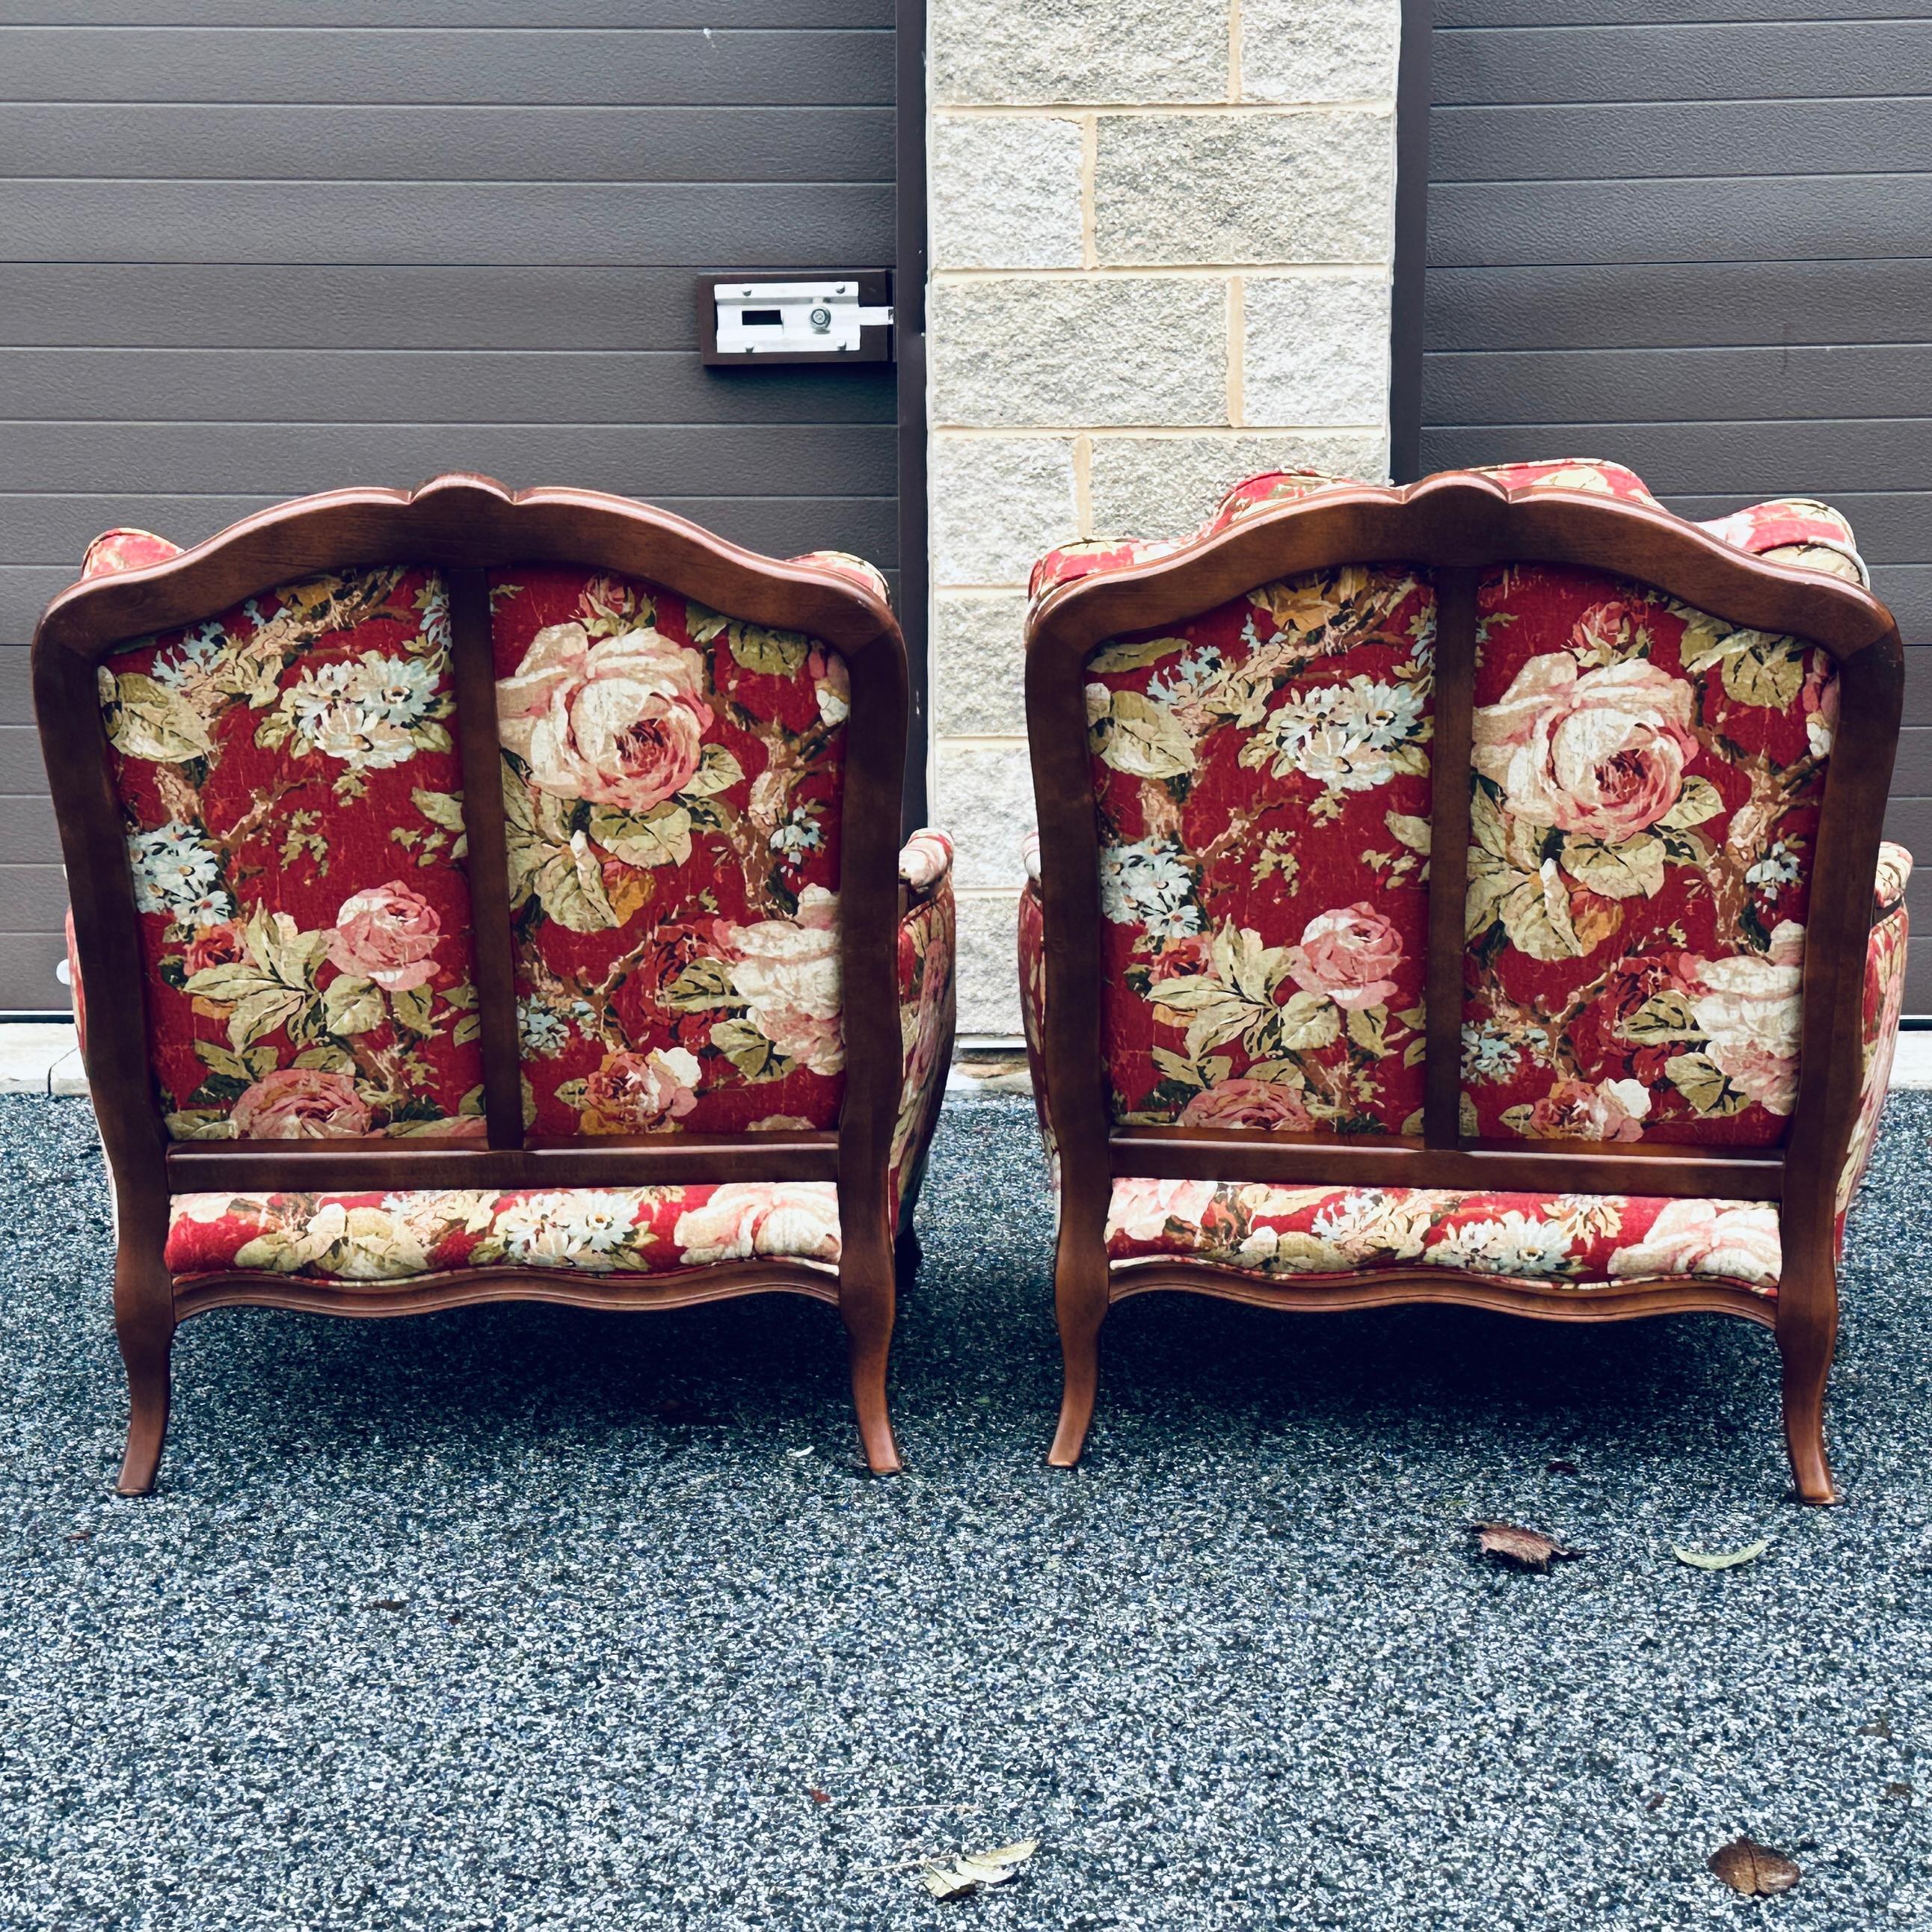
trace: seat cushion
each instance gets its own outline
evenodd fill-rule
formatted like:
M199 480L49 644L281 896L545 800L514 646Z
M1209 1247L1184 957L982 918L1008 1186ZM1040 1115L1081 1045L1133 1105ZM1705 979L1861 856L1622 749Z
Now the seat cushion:
M1712 1281L1774 1297L1781 1262L1778 1211L1772 1204L1735 1200L1315 1186L1291 1187L1244 1183L1127 1178L1114 1182L1106 1233L1110 1261L1117 1264L1184 1259L1261 1279L1346 1281L1366 1273L1420 1265L1563 1290L1628 1288L1646 1282L1688 1279Z
M362 1282L394 1281L464 1268L533 1268L647 1274L749 1258L793 1261L836 1273L841 1249L836 1186L832 1183L778 1182L539 1191L440 1190L359 1193L185 1194L172 1197L165 1262L176 1278L245 1270Z

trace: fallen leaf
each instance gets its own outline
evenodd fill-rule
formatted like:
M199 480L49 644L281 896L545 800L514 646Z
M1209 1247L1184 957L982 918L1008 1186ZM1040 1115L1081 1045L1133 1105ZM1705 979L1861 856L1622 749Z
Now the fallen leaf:
M1770 1546L1769 1539L1762 1539L1732 1551L1711 1552L1689 1550L1682 1546L1672 1545L1673 1553L1682 1563L1707 1571L1725 1570L1751 1563L1764 1556Z
M93 1534L92 1529L82 1529L68 1534L63 1539L70 1543L79 1543L90 1540Z
M1870 1736L1890 1741L1894 1734L1887 1715L1882 1715L1874 1720L1859 1727L1858 1735Z
M1646 1801L1646 1809L1653 1813L1660 1809L1666 1801L1666 1794L1660 1792L1653 1795Z
M950 1862L940 1858L922 1861L918 1875L934 1899L946 1900L964 1896L984 1887L1003 1883L1012 1878L1038 1850L1039 1840L1027 1840L978 1853L961 1854Z
M1566 1459L1552 1459L1546 1463L1546 1474L1574 1476L1579 1474L1578 1466L1574 1461Z
M1721 1881L1740 1894L1748 1896L1773 1896L1788 1891L1797 1884L1802 1874L1799 1867L1782 1855L1749 1838L1741 1837L1712 1852L1707 1862L1709 1868Z
M365 1605L365 1608L392 1612L400 1612L407 1608L406 1600L385 1598L373 1600Z
M806 1794L815 1804L824 1804L831 1802L830 1793L818 1788L807 1786Z
M1909 1799L1915 1795L1915 1787L1911 1783L1904 1781L1893 1781L1888 1784L1886 1788L1886 1795L1891 1798Z
M1567 1546L1542 1533L1510 1525L1491 1522L1470 1525L1484 1554L1499 1558L1521 1568L1546 1574L1552 1561L1576 1560L1584 1552Z

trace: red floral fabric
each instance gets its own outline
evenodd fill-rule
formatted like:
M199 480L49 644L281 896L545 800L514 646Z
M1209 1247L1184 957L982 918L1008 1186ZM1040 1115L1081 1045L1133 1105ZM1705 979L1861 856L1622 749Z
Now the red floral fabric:
M838 950L839 818L849 686L843 659L807 636L743 623L640 580L542 566L491 573L491 597L527 1112L539 1135L732 1131L836 1126L844 1085Z
M1476 1135L1768 1144L1780 1141L1796 1095L1800 988L1810 869L1838 697L1830 656L1792 639L1737 627L1638 584L1574 566L1517 566L1494 572L1480 585L1463 1037L1465 1116Z
M1682 1279L1714 1281L1774 1297L1782 1260L1778 1209L1772 1204L1718 1199L1349 1188L1129 1178L1114 1183L1106 1230L1108 1258L1116 1264L1178 1258L1267 1280L1343 1284L1362 1275L1400 1267L1432 1266L1507 1282L1576 1292Z
M952 848L945 835L928 830L914 834L902 856L902 872L922 895L901 920L898 942L898 1009L903 1071L902 1090L890 1151L890 1194L896 1214L917 1172L920 1160L936 1125L947 1071L948 1051L955 1031L956 913L950 874Z
M436 572L398 566L317 578L251 598L208 622L136 640L103 662L100 698L128 836L146 975L151 1064L172 1138L274 1138L481 1133L482 1103L458 769L447 722L453 709L446 589Z
M841 1246L835 1184L782 1182L540 1191L436 1190L354 1193L190 1194L172 1197L165 1263L176 1279L242 1270L377 1285L464 1268L538 1268L598 1274L653 1274L753 1258L798 1261L836 1274Z
M119 527L102 534L92 542L85 556L81 573L83 580L144 568L168 560L180 554L180 547L167 539L146 531Z
M1113 638L1089 658L1087 710L1101 848L1103 1036L1117 1119L1297 1132L1402 1133L1421 1105L1435 592L1425 577L1395 566L1332 570L1264 585L1172 628Z
M1900 897L1871 929L1865 970L1862 1018L1862 1084L1860 1107L1838 1186L1836 1203L1838 1240L1841 1246L1846 1216L1870 1159L1889 1084L1900 1023L1909 938L1909 915L1902 902L1904 876L1898 879ZM1904 858L1904 874L1909 877L1910 862L1900 848L1888 845L1885 850Z

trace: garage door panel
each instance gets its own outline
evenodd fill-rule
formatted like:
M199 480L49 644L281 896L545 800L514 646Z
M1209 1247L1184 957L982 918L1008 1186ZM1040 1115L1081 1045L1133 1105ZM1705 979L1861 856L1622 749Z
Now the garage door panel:
M11 922L12 907L3 880L0 882L0 1010L64 1012L70 1007L69 994L58 977L57 968L65 956L64 934L58 928L37 933L20 930Z
M866 495L890 492L895 473L893 431L889 425L778 427L382 423L328 424L263 422L196 424L160 422L14 424L0 440L0 491L204 491L292 495L362 481L404 487L443 470L478 469L517 486L545 479L645 496Z
M1748 176L1798 176L1811 172L1821 152L1830 152L1838 168L1886 173L1932 169L1932 98L1910 98L1864 101L1852 116L1837 100L1708 103L1688 112L1678 102L1438 109L1430 119L1431 172L1436 182L1586 180L1695 176L1704 172L1714 152L1723 153L1728 172Z
M600 106L532 107L206 103L121 104L111 117L76 115L71 104L21 104L0 118L0 177L152 178L254 181L324 180L350 174L365 181L656 182L772 182L893 178L892 109Z
M0 259L32 260L53 255L94 260L201 261L218 245L224 262L245 264L352 258L366 263L550 263L635 255L662 262L700 264L722 255L748 268L802 259L865 266L890 250L894 192L889 184L775 184L749 193L740 184L529 183L508 195L496 183L68 182L10 182L0 202Z
M13 864L38 867L61 863L61 849L51 799L44 792L22 796L0 795L0 868ZM0 1006L8 1003L0 998Z
M886 364L858 365L831 383L823 370L788 365L761 369L706 369L689 351L596 352L253 350L57 350L0 348L0 421L64 420L121 422L165 417L171 422L223 423L268 420L367 424L387 421L702 424L893 423L896 406L892 369Z
M1582 0L1570 10L1581 17L1573 24L1598 26L1675 26L1690 12L1701 22L1778 22L1838 20L1845 12L1844 0ZM1438 28L1547 25L1552 10L1551 0L1435 0L1432 16ZM1922 15L1922 0L1858 0L1858 13L1864 19L1916 19Z
M21 27L7 29L1 50L10 97L32 102L330 103L522 106L628 101L729 105L890 106L893 98L893 34L884 30L771 31L706 24L688 28L368 33L295 27Z
M139 9L147 26L345 27L440 28L528 28L536 10L530 0L146 0ZM543 0L542 20L550 28L702 27L716 24L716 0ZM760 24L767 27L891 27L894 18L890 0L762 0L757 13ZM0 0L0 26L113 27L126 25L137 10L131 0Z
M1900 417L1932 418L1932 344L1886 344L1876 346L1516 351L1431 355L1424 359L1424 407L1432 421L1454 423L1503 404L1502 421L1549 424L1569 419L1608 423L1652 422L1664 416L1700 421L1836 420L1856 415L1882 395Z
M0 280L0 341L37 346L345 350L646 350L698 347L691 268L581 264L442 266L280 263L272 276L214 264L47 261L9 264ZM220 253L220 237L210 237L208 254Z
M1772 254L1788 260L1915 254L1932 224L1932 175L1862 176L1845 174L1804 178L1446 183L1431 190L1430 261L1435 266L1756 260Z
M1932 310L1932 261L1899 260L1593 264L1456 268L1432 265L1426 277L1424 334L1430 349L1444 352L1538 349L1752 346L1768 344L1922 343Z
M1932 20L1900 19L1867 22L1853 34L1838 20L1654 26L1640 34L1593 25L1438 31L1433 39L1433 97L1437 104L1666 100L1681 102L1689 116L1704 101L1893 95L1903 91L1901 79L1932 70Z

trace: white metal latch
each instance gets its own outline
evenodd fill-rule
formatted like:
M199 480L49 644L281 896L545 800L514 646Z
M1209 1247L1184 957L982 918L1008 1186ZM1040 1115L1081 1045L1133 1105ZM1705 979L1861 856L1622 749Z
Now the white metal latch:
M892 325L894 310L889 305L862 305L857 284L851 280L717 284L714 288L717 352L721 354L784 353L789 355L856 353L860 348L862 328Z

